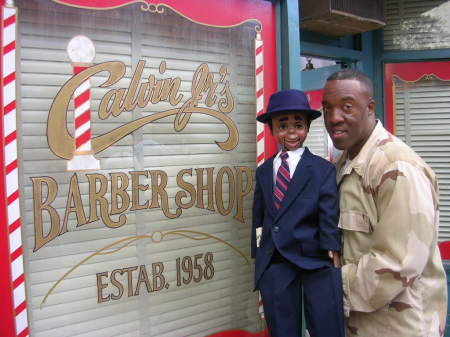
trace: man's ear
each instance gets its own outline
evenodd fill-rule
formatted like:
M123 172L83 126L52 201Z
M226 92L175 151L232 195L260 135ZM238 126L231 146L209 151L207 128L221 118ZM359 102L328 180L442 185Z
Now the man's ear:
M374 115L375 115L375 111L376 103L374 99L372 98L370 98L368 104L369 116Z

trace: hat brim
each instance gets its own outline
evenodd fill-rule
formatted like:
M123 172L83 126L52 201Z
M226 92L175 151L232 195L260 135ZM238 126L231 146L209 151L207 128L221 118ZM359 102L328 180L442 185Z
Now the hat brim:
M264 113L256 117L257 121L264 123L266 123L273 117L277 115L289 113L298 113L296 112L304 113L311 119L309 120L313 120L321 116L321 112L316 110L308 109L303 110L293 109L284 109L280 110L277 110Z

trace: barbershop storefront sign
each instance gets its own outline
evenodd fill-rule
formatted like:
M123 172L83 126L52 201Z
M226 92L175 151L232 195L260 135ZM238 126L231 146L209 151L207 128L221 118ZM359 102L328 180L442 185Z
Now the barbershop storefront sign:
M258 296L253 291L253 269L250 259L250 235L254 169L274 147L264 141L264 130L255 124L255 115L274 88L274 9L270 2L257 0L201 1L158 1L18 0L3 7L3 80L2 84L3 172L5 205L0 214L8 240L9 264L3 268L12 292L1 290L9 305L2 325L11 327L6 336L221 336L234 329L251 336L263 328L258 312Z

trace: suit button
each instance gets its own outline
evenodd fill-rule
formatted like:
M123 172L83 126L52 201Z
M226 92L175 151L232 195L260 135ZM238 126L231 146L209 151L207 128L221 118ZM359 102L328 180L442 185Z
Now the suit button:
M274 232L278 232L279 230L279 226L274 226L273 229Z

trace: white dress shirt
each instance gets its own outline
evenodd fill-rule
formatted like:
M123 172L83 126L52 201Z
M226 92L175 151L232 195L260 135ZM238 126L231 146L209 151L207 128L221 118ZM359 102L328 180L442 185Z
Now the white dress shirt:
M291 179L300 160L305 148L301 147L293 151L287 151L288 155L287 162L289 166L290 175ZM278 170L281 165L281 160L280 156L282 151L278 152L278 153L274 159L273 164L273 177L274 185L275 187L276 178Z

